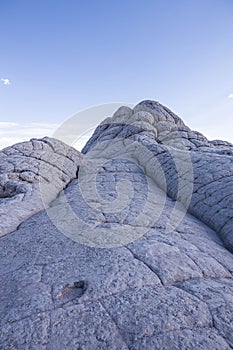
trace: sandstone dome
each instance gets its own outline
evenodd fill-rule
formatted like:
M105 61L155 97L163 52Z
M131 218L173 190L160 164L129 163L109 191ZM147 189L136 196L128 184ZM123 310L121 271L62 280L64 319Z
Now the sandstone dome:
M111 349L154 350L233 349L233 144L218 140L210 141L199 132L191 130L181 119L166 107L155 101L143 101L131 109L123 106L98 126L81 153L60 141L52 138L34 139L0 150L0 227L1 285L0 290L1 326L0 349L78 349L82 350Z

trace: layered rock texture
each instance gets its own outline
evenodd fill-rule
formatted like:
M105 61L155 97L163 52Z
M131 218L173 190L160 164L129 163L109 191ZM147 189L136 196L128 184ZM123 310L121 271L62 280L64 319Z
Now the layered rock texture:
M233 349L233 343L233 172L233 145L222 141L209 141L200 133L190 130L179 117L157 102L144 100L133 109L122 107L110 118L105 119L97 128L81 153L59 141L52 139L33 140L5 149L0 153L1 190L0 208L1 226L0 251L1 255L0 284L1 331L0 349L152 349ZM42 210L44 201L46 210Z
M34 139L28 142L19 143L0 151L0 215L1 219L0 224L0 236L4 235L17 228L20 223L33 214L47 207L67 185L72 179L76 178L78 169L82 156L80 152L58 140L46 137L40 140Z

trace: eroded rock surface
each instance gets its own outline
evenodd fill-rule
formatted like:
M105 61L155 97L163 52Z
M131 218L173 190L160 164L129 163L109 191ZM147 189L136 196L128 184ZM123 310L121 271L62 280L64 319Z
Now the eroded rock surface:
M147 349L151 350L196 349L233 349L233 264L231 227L232 213L231 197L233 193L231 183L232 145L221 141L210 142L202 135L187 128L181 119L157 102L143 101L132 110L123 107L99 126L83 150L84 156L79 168L78 178L71 181L46 211L41 211L22 223L19 229L0 238L1 266L0 300L1 316L1 334L0 347L6 349Z
M82 151L92 153L88 158L109 157L108 143L112 150L112 157L118 157L123 154L125 156L135 160L142 168L145 174L150 177L160 188L164 189L171 198L179 200L191 213L214 229L221 237L228 249L233 250L233 145L219 140L209 141L200 133L189 129L182 120L167 108L154 101L142 101L133 110L123 107L116 112L114 116L103 121Z
M27 142L23 142L4 149L0 152L0 236L4 235L16 229L18 225L31 215L48 206L51 201L55 199L62 189L64 189L69 182L76 177L77 171L82 157L80 152L66 145L62 142L52 138L46 137L42 139L33 139Z

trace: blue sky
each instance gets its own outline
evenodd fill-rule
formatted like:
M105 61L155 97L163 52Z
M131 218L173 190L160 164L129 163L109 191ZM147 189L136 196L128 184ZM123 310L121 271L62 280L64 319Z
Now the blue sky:
M233 98L228 97L233 91L233 0L164 0L126 1L33 0L0 1L1 20L0 25L0 79L9 79L10 83L1 80L0 89L0 146L33 136L48 134L69 117L81 110L92 106L111 102L136 103L144 99L155 99L166 105L180 115L189 126L202 132L210 138L221 138L233 141Z

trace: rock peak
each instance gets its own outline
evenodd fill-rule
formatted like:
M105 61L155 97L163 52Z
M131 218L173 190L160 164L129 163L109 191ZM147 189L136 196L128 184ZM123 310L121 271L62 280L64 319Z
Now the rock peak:
M82 154L58 140L47 138L21 143L5 149L0 154L0 212L1 218L0 259L1 330L0 349L122 349L213 350L233 348L233 254L233 144L218 140L210 141L200 133L192 130L176 115L166 107L157 102L147 100L139 103L133 109L123 106L98 126L84 148ZM44 199L47 208L41 210Z

